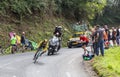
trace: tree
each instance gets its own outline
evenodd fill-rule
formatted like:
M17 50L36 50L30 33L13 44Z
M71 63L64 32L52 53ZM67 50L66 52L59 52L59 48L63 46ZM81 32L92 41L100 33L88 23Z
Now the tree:
M120 0L107 0L107 4L104 9L103 12L103 14L98 17L98 20L94 19L94 23L97 22L99 24L103 24L101 25L107 24L111 25L112 23L112 25L119 24L120 20L120 8L119 10L120 6Z

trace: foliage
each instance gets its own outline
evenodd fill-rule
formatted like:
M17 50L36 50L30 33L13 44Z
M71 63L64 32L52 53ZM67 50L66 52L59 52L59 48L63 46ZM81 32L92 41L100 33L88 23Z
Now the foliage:
M104 24L116 24L120 22L120 0L1 0L0 3L0 15L5 16L12 17L10 16L15 17L19 20L22 21L25 17L38 16L44 16L45 14L48 15L52 15L52 14L57 16L61 16L62 15L67 18L75 19L79 21L80 20L85 20L93 22L91 23Z
M101 77L119 77L120 75L120 65L119 67L120 61L120 56L119 47L114 47L116 48L111 48L105 51L105 56L104 57L100 56L102 57L96 57L93 63L93 65L95 69L98 73L100 76Z
M103 9L106 4L106 0L100 0L102 1L98 0L56 0L57 2L58 5L59 3L59 8L63 7L62 8L62 11L64 15L64 16L69 17L74 17L78 20L80 20L85 19L83 20L93 19L94 18L96 13L101 13Z
M120 6L120 0L107 0L107 6L104 8L103 13L102 15L95 16L97 17L94 19L94 23L97 23L103 25L103 24L114 25L119 24L120 20L120 8L119 10Z
M83 19L87 20L88 19L92 19L94 18L96 13L101 13L102 11L102 10L106 4L106 0L100 0L102 1L98 0L1 0L0 5L0 13L3 14L10 15L11 13L13 14L21 20L25 16L30 16L31 14L33 15L37 13L40 14L45 13L47 14L54 13L52 14L56 13L58 15L63 15L67 18L72 17L78 20L82 20Z
M0 6L0 12L6 14L10 15L7 13L12 13L17 16L20 18L18 19L22 19L22 16L30 15L34 13L36 11L41 11L46 8L46 2L45 4L44 0L1 0L0 4L1 8Z

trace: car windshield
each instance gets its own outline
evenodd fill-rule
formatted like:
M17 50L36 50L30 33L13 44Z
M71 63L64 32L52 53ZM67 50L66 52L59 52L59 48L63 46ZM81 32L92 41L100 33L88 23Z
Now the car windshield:
M74 31L80 32L84 32L84 31L88 30L88 28L87 24L83 24L79 25L77 24L73 24L73 27Z
M80 34L73 34L72 38L79 37L80 37Z

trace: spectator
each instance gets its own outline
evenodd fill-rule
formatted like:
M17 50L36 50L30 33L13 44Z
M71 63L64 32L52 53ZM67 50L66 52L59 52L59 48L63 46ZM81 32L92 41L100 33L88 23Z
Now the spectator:
M89 39L84 35L80 35L80 42L82 43L82 47L84 50L84 55L87 51L86 46L88 45L89 41Z
M22 48L23 49L22 52L24 52L26 42L25 33L26 32L22 32L21 38Z
M103 27L103 31L104 43L105 48L108 49L109 48L108 37L107 30L106 32L104 28Z
M96 29L95 36L94 40L96 44L95 50L97 57L99 54L99 49L100 47L101 55L104 56L104 44L103 46L104 42L103 35L103 30L100 29L100 26L96 26Z
M13 35L10 40L12 48L11 51L11 52L13 55L16 50L18 48L16 46L17 40L15 36L16 36L16 33L13 33Z
M112 36L113 46L116 46L116 35L117 33L115 28L113 26L112 28Z
M92 34L91 36L92 40L92 44L93 44L91 48L92 49L93 48L95 54L96 52L95 51L96 45L95 38L96 26L93 26L95 27L91 30Z
M112 28L111 30L110 28L109 32L108 36L109 34L108 38L109 44L110 42L110 47L113 47L112 35Z
M120 40L119 42L120 38L120 28L118 27L116 31L117 35L116 33L116 40L118 47L120 44Z

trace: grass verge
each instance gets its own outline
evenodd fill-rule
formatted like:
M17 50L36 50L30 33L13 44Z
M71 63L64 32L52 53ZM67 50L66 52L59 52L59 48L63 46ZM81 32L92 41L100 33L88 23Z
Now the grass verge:
M120 64L119 66L120 62L120 47L113 47L115 48L111 48L107 50L105 50L105 56L103 57L101 56L95 57L94 61L92 62L94 70L97 72L100 77L120 77Z

